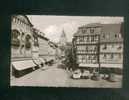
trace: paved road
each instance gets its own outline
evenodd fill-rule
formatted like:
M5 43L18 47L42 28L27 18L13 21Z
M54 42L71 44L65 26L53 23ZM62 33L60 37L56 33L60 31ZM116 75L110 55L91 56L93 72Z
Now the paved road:
M66 83L68 78L68 73L67 75L66 71L59 68L57 68L57 64L56 64L53 66L45 67L45 69L39 69L22 77L20 78L13 78L11 82L11 85L24 86L65 86Z
M114 82L109 82L105 80L95 81L94 81L90 79L80 79L76 80L70 79L70 74L69 72L57 67L57 64L54 65L50 67L47 67L43 70L39 69L20 78L13 78L11 81L11 86L34 86L51 87L97 87L95 88L104 87L110 87L114 88L121 87L121 82L122 81ZM120 75L120 80L121 80L121 76Z

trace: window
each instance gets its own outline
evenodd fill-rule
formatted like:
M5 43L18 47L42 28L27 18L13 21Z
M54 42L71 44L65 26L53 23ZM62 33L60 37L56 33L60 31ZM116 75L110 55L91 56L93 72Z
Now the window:
M82 29L82 32L83 34L86 33L86 29Z
M86 46L86 52L88 52L88 46Z
M87 42L87 36L84 37L84 42Z
M107 49L107 45L106 44L103 46L103 50Z
M115 34L115 38L117 38L117 34Z
M119 54L119 58L121 59L122 58L122 54Z
M105 40L105 34L104 34L102 36Z
M94 47L94 52L98 51L97 50L97 46Z
M90 33L94 33L94 28L91 28L90 31Z
M105 60L107 56L106 55L105 53L103 56L103 57Z
M119 39L120 38L122 37L120 32L118 35Z
M112 55L111 53L111 59L115 58L114 57L113 53Z
M118 50L121 50L122 49L122 45L119 45L118 48Z
M79 42L83 42L84 40L83 36L82 38L81 36L79 39Z
M21 46L20 45L20 39L19 41L20 32L17 30L12 30L12 35L11 33L12 37L11 35L12 39L12 40L11 43L12 41L12 46L17 47Z
M90 38L89 40L89 36L87 36L87 42L89 42Z
M76 40L78 44L79 41L79 38L77 36Z
M109 39L110 35L108 34L107 33L106 38Z
M91 55L89 55L88 57L89 61L91 59Z
M115 45L113 44L111 44L111 48L114 48Z
M98 41L98 35L95 35L94 37L94 41Z
M94 36L91 36L91 42L94 42Z

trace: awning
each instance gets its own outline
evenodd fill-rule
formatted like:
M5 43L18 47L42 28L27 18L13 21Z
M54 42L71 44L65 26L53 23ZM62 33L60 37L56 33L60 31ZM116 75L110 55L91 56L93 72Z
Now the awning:
M121 64L100 64L100 67L103 68L118 68L122 69L123 67L123 65ZM79 67L94 67L92 68L96 67L99 67L99 64L79 64Z
M13 67L17 70L22 70L34 67L37 65L35 64L34 64L32 60L26 60L24 61L18 61L12 62Z
M99 66L98 64L79 64L79 67L94 67L92 68L96 67L100 67Z
M101 67L104 68L118 68L122 69L123 68L123 64L101 64Z

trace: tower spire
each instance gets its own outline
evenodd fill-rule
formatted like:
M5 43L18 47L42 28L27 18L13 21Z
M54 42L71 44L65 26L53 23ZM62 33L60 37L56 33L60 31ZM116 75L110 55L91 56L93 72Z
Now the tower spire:
M67 39L66 34L63 28L60 38L60 42L59 40L61 46L65 46L67 42Z

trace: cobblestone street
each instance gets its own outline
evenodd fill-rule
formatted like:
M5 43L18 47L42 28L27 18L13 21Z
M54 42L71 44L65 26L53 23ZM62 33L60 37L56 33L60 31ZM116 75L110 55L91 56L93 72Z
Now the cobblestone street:
M97 88L101 87L105 88L107 87L114 88L121 87L121 81L122 77L121 76L117 76L121 79L120 80L119 82L109 82L105 80L102 79L98 81L94 81L90 79L77 79L79 80L71 79L70 76L70 72L67 71L63 69L57 67L57 64L52 65L54 66L45 66L45 68L43 69L39 69L22 77L18 78L12 78L11 82L11 86L33 86L50 87L93 87Z

